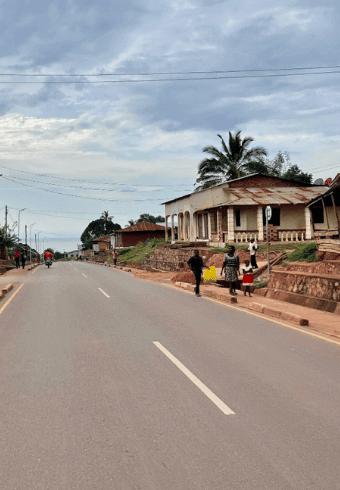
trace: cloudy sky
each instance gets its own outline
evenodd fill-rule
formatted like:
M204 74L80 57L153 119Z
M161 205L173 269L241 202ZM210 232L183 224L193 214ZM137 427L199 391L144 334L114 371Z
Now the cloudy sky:
M0 174L0 225L4 224L6 204L10 226L18 219L18 210L28 208L20 214L20 235L23 240L24 224L28 226L28 239L39 231L40 243L60 251L75 249L87 224L107 210L122 227L142 213L164 214L161 203L192 191L204 145L220 145L217 135L242 130L242 136L253 136L255 144L266 148L271 159L280 151L288 151L293 163L313 174L314 179L332 177L340 170L340 73L339 42L340 4L335 0L286 0L276 3L271 0L172 0L165 2L158 0L66 0L62 2L54 0L0 1L1 40L0 111Z

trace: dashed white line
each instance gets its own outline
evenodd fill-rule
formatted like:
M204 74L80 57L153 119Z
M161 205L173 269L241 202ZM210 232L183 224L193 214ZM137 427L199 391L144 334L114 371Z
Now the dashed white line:
M100 288L97 288L108 298L110 298L110 296Z
M84 274L81 274L85 277L88 277Z
M205 385L175 357L164 347L158 342L152 342L188 377L217 407L225 414L227 415L236 414L223 402Z

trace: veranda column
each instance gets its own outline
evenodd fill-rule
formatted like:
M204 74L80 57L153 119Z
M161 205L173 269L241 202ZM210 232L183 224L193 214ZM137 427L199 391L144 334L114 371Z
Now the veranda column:
M218 237L219 237L221 242L223 238L222 235L222 233L220 238L220 236L222 224L222 212L221 210L217 210L217 222L216 224Z
M165 241L169 240L168 239L168 216L166 216L165 221Z
M196 241L196 225L195 220L198 218L192 213L190 213L190 222L189 220L190 225L189 230L190 236L189 241Z
M171 241L175 241L175 237L174 220L174 216L172 213L171 218Z
M227 210L228 228L228 241L230 242L234 242L235 238L234 227L234 219L235 221L234 214L234 210L233 206L229 206Z
M263 208L262 206L258 206L257 211L257 223L258 237L258 241L264 241L264 237L263 218Z
M211 213L212 212L208 211L208 237L207 237L210 242L211 240Z
M305 207L305 215L306 233L306 238L307 240L312 238L312 229L311 216L311 212L309 208L310 207Z

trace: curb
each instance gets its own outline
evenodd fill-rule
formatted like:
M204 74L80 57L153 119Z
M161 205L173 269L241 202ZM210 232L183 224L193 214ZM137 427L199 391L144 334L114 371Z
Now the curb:
M234 296L230 296L230 297L216 293L212 291L202 291L201 293L202 297L210 297L226 303L230 303L235 304L237 303L237 298ZM194 292L195 286L191 284L182 282L175 282L175 286L180 288Z
M248 305L248 309L249 309L258 313L261 313L265 315L286 321L292 322L302 326L309 326L309 320L299 315L285 312L275 308L269 307L255 302Z
M0 295L0 299L2 299L5 295L6 294L13 289L13 284L8 284L8 285L1 289Z

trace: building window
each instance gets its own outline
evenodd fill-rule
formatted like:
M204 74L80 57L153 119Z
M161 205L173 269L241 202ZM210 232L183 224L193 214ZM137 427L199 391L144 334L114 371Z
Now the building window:
M239 209L236 209L235 212L235 225L236 227L240 227L241 225L241 214Z
M324 223L324 210L322 204L316 203L318 204L314 204L311 208L312 217L313 221L315 224L320 223Z
M210 213L211 219L211 231L212 233L216 233L217 231L217 213L218 212L214 211Z
M270 220L269 219L268 224L272 224L274 226L280 226L280 208L272 208L272 216ZM266 220L265 209L263 209L263 224L265 227L266 223Z

